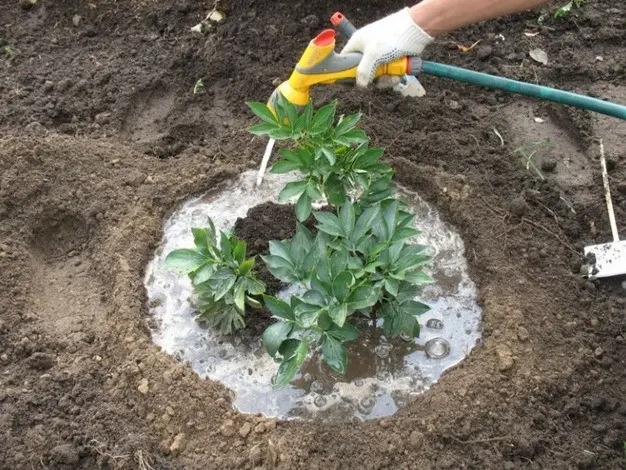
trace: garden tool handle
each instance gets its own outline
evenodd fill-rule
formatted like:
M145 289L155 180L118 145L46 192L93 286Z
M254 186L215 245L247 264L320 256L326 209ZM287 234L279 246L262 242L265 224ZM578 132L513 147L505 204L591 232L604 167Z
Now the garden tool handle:
M410 62L407 66L407 75L415 75L422 73L443 78L447 78L472 84L549 101L572 106L596 112L621 119L626 120L626 106L579 94L552 88L519 81L435 62L425 61L418 57L405 58ZM331 23L340 33L348 38L352 36L357 29L342 13L338 12L331 17Z
M336 12L331 17L330 21L334 28L342 35L348 39L356 32L357 28L340 12ZM422 70L422 59L418 56L410 56L398 60L407 61L407 66L404 75L410 75L417 76Z
M357 52L345 54L338 54L335 50L335 39L336 33L332 28L323 31L311 41L305 50L288 80L279 85L270 98L268 104L271 109L275 109L276 99L279 94L296 106L305 106L310 102L310 87L320 84L352 83L356 81L357 68L362 58L362 54ZM379 65L375 77L382 75L403 76L407 74L417 73L416 67L421 67L421 60L415 61L407 57L402 57L388 63Z

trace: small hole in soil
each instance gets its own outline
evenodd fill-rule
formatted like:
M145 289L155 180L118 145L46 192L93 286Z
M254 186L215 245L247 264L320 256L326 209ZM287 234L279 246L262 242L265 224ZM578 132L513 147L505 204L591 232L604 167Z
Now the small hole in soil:
M227 181L214 191L184 204L165 224L163 240L147 269L145 280L150 312L156 323L152 339L165 351L188 363L202 377L220 381L236 393L232 404L242 412L261 413L273 417L335 420L371 419L391 415L410 402L410 397L427 391L440 377L445 370L460 362L479 341L481 312L477 302L476 288L468 275L462 240L453 228L441 221L436 211L412 192L399 188L398 195L408 202L416 214L416 228L422 231L416 241L433 247L434 264L432 274L437 283L424 288L421 299L432 308L419 319L422 329L418 340L387 339L381 330L363 318L361 326L362 340L349 345L349 365L346 375L335 374L322 362L318 353L311 354L296 379L287 387L276 389L270 383L278 365L263 350L261 334L270 321L268 312L250 310L246 317L248 328L230 338L220 337L211 330L203 328L194 319L191 285L187 278L166 270L163 264L165 256L173 249L194 246L190 228L204 226L210 216L218 229L233 231L248 242L250 255L267 253L269 240L290 238L294 233L296 220L292 206L274 204L275 197L290 177L270 175L259 189L254 187L255 171L249 171L232 181ZM259 273L272 293L284 288L266 272L259 260Z

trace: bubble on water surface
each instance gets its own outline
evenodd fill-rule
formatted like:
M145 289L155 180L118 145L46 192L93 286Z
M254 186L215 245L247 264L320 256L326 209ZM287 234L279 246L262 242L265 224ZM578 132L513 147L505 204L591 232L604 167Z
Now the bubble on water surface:
M314 402L315 406L320 407L320 408L325 406L327 404L327 400L324 396L318 395L320 396L315 397Z
M433 338L428 341L425 345L425 352L427 356L433 359L441 359L447 356L450 352L450 344L445 340L441 338Z
M391 346L387 344L382 344L375 347L374 350L375 353L379 358L384 359L388 357L389 357L391 350Z
M426 326L427 328L436 329L441 329L445 326L441 320L435 318L431 318L426 322Z
M364 412L368 413L372 410L376 403L376 399L374 397L370 396L365 396L367 397L362 398L359 403L360 407L362 408Z

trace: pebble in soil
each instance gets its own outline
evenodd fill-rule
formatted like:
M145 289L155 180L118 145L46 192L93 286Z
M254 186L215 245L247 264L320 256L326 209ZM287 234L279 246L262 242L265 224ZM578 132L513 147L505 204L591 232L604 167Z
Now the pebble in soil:
M245 217L249 208L273 200L290 177L286 175L268 175L260 188L255 187L256 172L248 171L235 180L227 181L211 192L183 204L164 225L164 237L146 271L145 282L150 312L156 321L152 340L166 352L189 364L202 377L222 382L234 392L233 405L242 412L261 413L269 417L336 420L373 419L391 415L410 401L410 396L425 393L440 377L443 372L463 360L480 339L480 324L482 312L478 305L476 288L468 274L463 242L454 228L441 220L435 209L411 192L398 187L398 196L408 202L416 214L416 227L422 232L414 241L431 246L434 259L432 275L436 283L425 288L420 299L431 306L431 310L420 317L421 333L417 341L385 338L380 328L364 327L360 341L348 345L349 369L344 377L333 372L321 361L319 354L312 354L303 365L301 372L288 387L272 388L271 379L278 366L265 352L261 341L242 341L240 337L223 338L200 326L194 319L191 284L186 277L169 271L164 267L164 258L172 249L194 246L190 228L204 225L210 216L218 229L231 230L237 219Z

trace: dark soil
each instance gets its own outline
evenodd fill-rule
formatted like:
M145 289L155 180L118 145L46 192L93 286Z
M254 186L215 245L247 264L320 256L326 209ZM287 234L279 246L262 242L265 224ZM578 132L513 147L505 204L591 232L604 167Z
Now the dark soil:
M439 79L422 77L428 96L413 101L394 94L335 87L314 90L316 104L339 97L341 112L363 111L365 128L386 153L399 182L419 192L462 232L472 276L479 286L485 324L483 345L430 391L389 420L340 426L323 423L281 422L234 412L227 389L203 379L151 344L142 272L161 238L163 220L183 199L206 191L259 162L265 140L252 137L244 130L253 120L243 101L268 99L275 79L286 79L303 48L337 6L327 2L222 1L227 19L203 37L189 30L207 14L208 3L196 1L40 0L33 6L14 0L0 8L0 389L0 469L205 469L209 468L510 469L624 469L626 371L624 278L590 282L579 276L582 247L611 239L599 172L597 139L604 139L620 232L626 234L626 127L623 121ZM426 52L429 59L626 102L626 10L623 0L596 0L561 22L531 12L475 26L441 39ZM404 2L345 0L340 7L357 25L404 6ZM527 51L538 46L548 52L549 65L534 64ZM482 41L472 52L461 53L456 44L468 45ZM194 83L202 77L204 90L193 95ZM530 164L546 170L539 177ZM548 139L552 146L532 144Z
M248 244L248 256L257 256L255 268L258 279L264 282L266 286L267 295L274 295L285 287L283 283L274 277L262 261L259 255L269 255L269 240L285 240L295 236L296 221L294 207L269 203L264 203L250 209L246 217L236 221L234 231L236 236ZM246 317L246 329L251 329L251 336L258 339L267 326L271 324L271 313L264 308L250 311Z
M276 240L286 240L292 238L295 234L297 222L294 206L267 202L250 208L245 218L237 219L234 228L234 234L248 245L247 255L258 257L254 268L258 278L266 284L266 291L268 295L274 295L287 286L273 276L260 258L260 255L269 255L269 241ZM251 337L257 339L272 322L270 312L265 309L254 310L246 316L246 328L251 330ZM314 234L316 233L315 220L311 215L303 224ZM328 206L319 210L329 210Z
M267 292L273 295L285 286L280 281L273 277L258 255L269 255L269 241L276 240L286 240L294 237L297 221L293 206L275 204L268 202L254 207L249 210L246 217L236 221L234 228L235 235L248 244L248 256L257 256L257 261L255 268L259 278L266 284Z

